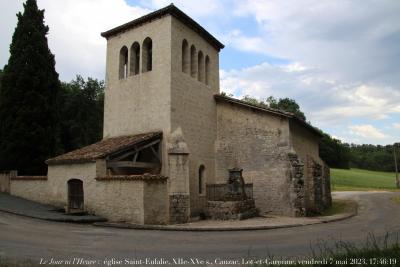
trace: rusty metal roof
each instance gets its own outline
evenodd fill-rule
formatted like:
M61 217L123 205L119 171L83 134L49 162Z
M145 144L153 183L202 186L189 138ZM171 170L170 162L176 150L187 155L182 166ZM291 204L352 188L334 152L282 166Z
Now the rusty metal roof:
M46 162L48 165L57 164L64 164L75 163L92 162L98 159L104 158L110 155L125 149L128 149L142 142L161 137L162 132L151 132L149 133L139 134L135 135L123 136L115 137L104 139L98 142L53 158L47 160Z

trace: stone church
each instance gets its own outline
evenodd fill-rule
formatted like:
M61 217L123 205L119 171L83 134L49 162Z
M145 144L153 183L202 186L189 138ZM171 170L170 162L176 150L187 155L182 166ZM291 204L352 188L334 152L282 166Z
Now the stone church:
M220 94L219 65L219 53L225 46L200 25L172 4L164 8L102 33L107 42L106 69L106 80L103 139L99 142L48 160L48 177L11 177L11 194L66 208L68 212L84 211L105 217L111 221L122 221L141 224L166 224L183 223L200 216L206 216L208 202L216 200L225 190L231 175L230 170L240 168L247 194L253 199L259 214L278 214L288 216L303 216L320 212L331 204L329 169L319 157L318 145L321 134L311 126L291 113L257 106Z

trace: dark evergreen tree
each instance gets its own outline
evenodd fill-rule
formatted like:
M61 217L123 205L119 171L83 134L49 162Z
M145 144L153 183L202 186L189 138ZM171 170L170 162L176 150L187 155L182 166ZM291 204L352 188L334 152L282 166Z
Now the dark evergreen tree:
M58 74L55 70L55 61L54 56L49 49L46 36L49 29L44 23L44 10L38 10L36 0L27 0L24 6L24 13L17 13L18 21L10 47L10 55L8 63L4 68L0 98L0 169L16 169L22 174L45 174L47 169L45 163L46 159L56 154L58 145L57 138L58 134L57 119L57 98L60 85Z
M0 92L1 90L1 81L3 74L3 70L0 69Z

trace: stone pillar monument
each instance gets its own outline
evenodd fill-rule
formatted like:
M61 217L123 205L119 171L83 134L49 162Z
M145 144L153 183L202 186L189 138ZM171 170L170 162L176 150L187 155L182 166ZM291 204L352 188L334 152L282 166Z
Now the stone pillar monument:
M168 140L168 154L169 176L169 205L170 223L172 224L188 222L190 217L190 206L189 171L189 151L186 143L184 140L181 128L179 128L173 132Z

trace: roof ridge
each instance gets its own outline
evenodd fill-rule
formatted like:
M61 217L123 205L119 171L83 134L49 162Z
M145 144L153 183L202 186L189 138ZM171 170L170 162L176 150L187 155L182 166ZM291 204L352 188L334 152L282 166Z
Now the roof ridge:
M226 96L219 94L215 94L214 97L216 98L225 99L229 101L235 102L246 105L256 108L259 108L267 111L271 111L277 113L279 113L288 117L295 117L295 114L291 112L284 111L282 110L269 107L264 107L264 106L251 103L235 98Z
M46 164L64 164L73 163L92 162L97 159L104 158L109 155L121 150L126 149L129 147L142 142L162 135L162 131L154 131L156 132L151 132L132 135L128 135L111 137L103 139L97 142L71 151L46 160Z
M119 33L143 24L154 19L164 16L164 15L169 14L184 22L186 26L187 26L198 33L218 50L224 48L224 45L219 41L198 23L181 10L172 3L171 4L162 8L149 13L126 23L101 33L101 36L108 38Z
M284 111L277 109L264 107L250 103L249 103L245 101L230 97L219 94L215 94L214 97L217 100L223 100L231 103L235 103L242 106L245 106L263 111L282 116L286 117L290 119L293 119L320 136L322 136L322 135L316 128L306 121L300 118L295 114L291 112Z

